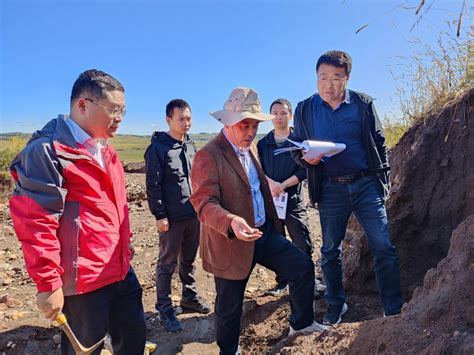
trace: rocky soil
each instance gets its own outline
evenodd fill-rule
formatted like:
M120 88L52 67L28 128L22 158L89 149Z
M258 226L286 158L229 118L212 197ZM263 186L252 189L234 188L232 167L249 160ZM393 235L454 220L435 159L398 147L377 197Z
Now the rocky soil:
M158 247L158 238L154 225L154 219L149 212L145 197L144 174L126 174L128 196L136 255L132 263L144 290L143 297L148 329L148 340L157 344L157 354L193 353L217 354L218 350L214 338L214 314L203 315L193 313L178 315L185 329L179 333L167 333L157 319L154 307L155 301L155 270ZM59 354L59 331L42 318L35 305L35 289L26 272L20 245L15 236L9 216L7 201L0 205L2 226L0 237L0 353L13 354ZM289 326L288 320L289 312L288 296L276 297L267 295L266 291L274 286L274 273L257 265L247 286L242 327L241 346L243 350L259 353L268 352L277 344L287 337ZM376 295L351 295L348 302L351 307L344 321L366 320L381 317L383 311ZM214 281L212 276L203 271L199 257L196 263L196 275L199 293L211 304L215 297ZM320 249L321 237L317 210L309 208L312 236L316 251ZM316 319L321 321L325 308L322 298L315 297ZM173 301L179 305L180 285L177 276L173 281ZM318 265L319 252L314 252L314 262ZM320 268L316 267L316 273L320 277Z

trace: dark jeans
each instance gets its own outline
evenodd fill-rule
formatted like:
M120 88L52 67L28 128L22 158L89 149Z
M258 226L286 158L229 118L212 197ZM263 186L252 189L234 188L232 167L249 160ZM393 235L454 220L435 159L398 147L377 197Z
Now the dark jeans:
M298 330L306 327L313 323L314 315L313 305L314 295L314 265L311 259L295 246L282 236L275 232L270 221L264 227L264 236L255 243L254 257L253 264L260 264L281 275L289 281L289 292L291 313L290 324L293 329ZM248 278L243 280L231 280L215 277L216 290L217 294L215 303L216 325L216 338L221 354L234 354L237 350L240 331L240 325L244 293Z
M172 307L171 294L171 281L179 260L179 276L182 283L182 300L193 300L197 296L194 274L194 264L199 244L200 223L196 217L186 219L177 221L169 221L169 231L160 234L159 249L159 256L156 268L156 280L157 302L156 307L158 311L163 312L168 310Z
M398 258L395 249L390 240L387 222L387 216L384 203L374 177L369 176L360 178L349 184L343 184L323 179L321 194L318 204L319 208L323 239L323 244L321 249L322 257L322 267L327 287L325 295L326 302L330 305L342 305L345 301L345 294L342 281L341 243L345 236L348 220L352 212L362 226L367 236L369 245L375 260L375 268L376 278L384 310L387 315L398 314L401 309L403 302L400 284L400 274Z
M142 299L142 289L132 268L131 268L123 281L117 282L88 293L66 297L63 310L67 318L69 324L77 338L84 346L89 347L96 343L109 333L111 337L114 354L133 355L143 355L146 339L146 329ZM61 337L61 354L76 354L63 331ZM102 346L101 346L91 354L100 354Z
M313 250L313 245L310 236L308 216L305 206L301 204L294 206L288 206L286 219L282 222L286 227L293 244L299 248L307 255L311 257ZM277 288L284 288L288 283L286 279L278 274L276 276Z

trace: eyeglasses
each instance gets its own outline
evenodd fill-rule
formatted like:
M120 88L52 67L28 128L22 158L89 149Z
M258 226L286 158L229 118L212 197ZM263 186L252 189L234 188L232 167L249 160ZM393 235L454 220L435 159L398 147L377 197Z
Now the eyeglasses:
M84 98L85 100L90 102L105 109L111 117L123 117L126 115L126 111L125 109L113 108L108 107L97 102L92 99L88 98Z
M342 81L347 78L347 76L339 77L338 77L319 76L318 77L318 81L322 82L323 83L330 83L335 85L339 85L344 82Z

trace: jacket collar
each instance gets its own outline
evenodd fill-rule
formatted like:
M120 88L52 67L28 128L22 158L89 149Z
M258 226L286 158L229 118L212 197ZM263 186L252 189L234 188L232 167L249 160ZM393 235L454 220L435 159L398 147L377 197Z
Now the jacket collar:
M229 163L230 166L236 171L239 176L246 184L246 185L250 186L249 180L239 159L233 147L224 134L222 130L215 139L216 139L217 144L221 150L224 157ZM250 148L249 153L260 177L262 172L258 162L256 148L253 143Z
M275 130L273 129L266 135L267 143L269 144L276 145L275 134ZM293 133L293 127L289 127L290 131L290 135L287 137L290 138Z
M74 148L78 148L78 145L70 129L65 121L68 117L67 115L59 114L57 118L53 119L46 124L41 130L34 132L31 139L33 140L42 137L50 137L54 141L58 141L63 144Z
M350 104L351 102L351 91L348 89L346 89L343 101L341 103L338 107L339 108L343 103ZM318 93L314 95L314 96L317 101L316 102L317 105L324 105L322 104L328 105L321 97L319 94L320 93Z

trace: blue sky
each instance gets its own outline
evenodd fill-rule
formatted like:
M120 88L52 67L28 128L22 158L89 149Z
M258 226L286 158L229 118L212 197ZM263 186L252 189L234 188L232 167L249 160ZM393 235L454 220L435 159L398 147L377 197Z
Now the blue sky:
M258 92L265 112L275 97L286 97L294 104L316 92L315 65L317 58L328 49L346 50L353 58L353 68L349 88L369 93L377 99L376 105L380 115L397 115L398 103L395 93L395 83L388 69L400 62L399 56L408 56L418 49L409 42L416 37L429 44L435 44L441 30L447 30L446 20L455 20L463 3L459 0L428 0L426 5L433 4L423 21L410 32L416 18L414 9L407 10L397 6L416 7L420 0L305 0L216 0L212 1L80 0L0 0L0 132L31 132L42 127L46 121L60 113L69 113L69 96L74 81L82 71L92 68L104 70L119 79L125 86L128 112L118 133L125 134L151 134L152 130L166 130L164 107L173 98L182 98L190 103L193 113L192 133L216 132L222 127L207 112L220 109L234 86L250 86ZM269 131L271 123L264 123L259 132ZM368 27L355 35L356 30L367 23Z

